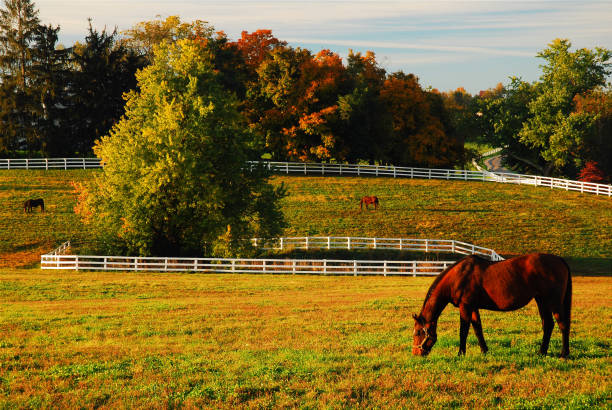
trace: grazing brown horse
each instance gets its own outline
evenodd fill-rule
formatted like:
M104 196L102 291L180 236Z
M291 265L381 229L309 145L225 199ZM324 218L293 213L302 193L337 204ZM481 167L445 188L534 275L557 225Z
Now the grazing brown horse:
M366 211L368 209L368 205L373 204L376 211L379 205L379 200L377 196L365 196L361 199L360 204L361 210L363 210L364 203L366 207Z
M442 272L434 281L428 291L420 315L413 315L415 320L413 354L423 356L429 353L437 339L436 329L438 319L446 305L450 303L459 308L460 320L460 340L459 355L465 354L467 337L470 323L473 327L482 352L486 353L488 349L484 339L479 313L479 309L498 311L514 311L526 305L535 298L542 321L543 337L540 352L544 356L547 352L555 318L561 331L562 341L561 357L567 357L569 353L569 342L572 288L571 274L568 266L562 258L554 255L534 253L499 262L492 262L476 256L468 256Z
M30 199L25 201L23 205L24 208L24 212L30 212L32 211L34 207L40 206L41 210L41 212L44 212L44 203L43 199L39 198L40 199Z

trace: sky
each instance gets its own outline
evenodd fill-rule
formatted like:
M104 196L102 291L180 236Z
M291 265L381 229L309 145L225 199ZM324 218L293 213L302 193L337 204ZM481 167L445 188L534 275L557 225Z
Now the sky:
M42 23L61 26L60 41L66 46L85 39L88 26L87 18L92 17L94 28L126 30L139 22L178 14L184 23L199 19L209 22L218 31L224 31L232 41L238 38L243 30L271 29L275 37L288 42L291 46L306 48L315 53L323 49L330 49L345 58L349 49L358 52L374 51L380 65L389 72L401 71L417 75L422 86L447 91L462 87L471 93L493 87L500 82L507 84L510 76L518 76L529 82L536 81L541 73L539 66L543 61L535 56L556 38L568 38L575 48L612 47L612 0L536 1L424 1L296 0L271 1L237 0L210 1L206 0L125 0L34 0Z

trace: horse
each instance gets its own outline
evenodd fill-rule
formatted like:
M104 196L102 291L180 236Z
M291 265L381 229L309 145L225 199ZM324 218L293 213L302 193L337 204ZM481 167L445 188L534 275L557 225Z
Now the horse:
M366 207L366 211L368 209L368 205L373 204L376 211L379 205L379 201L378 197L374 196L365 196L361 199L360 204L361 210L363 210L364 203Z
M441 273L434 281L428 291L420 313L412 315L415 321L412 355L426 356L431 350L437 339L437 320L448 303L459 308L460 324L460 335L459 356L464 355L466 351L466 341L470 325L473 327L482 353L486 353L488 349L483 335L479 309L498 311L514 311L526 305L534 298L542 321L543 337L539 353L546 356L554 324L553 315L561 331L562 345L560 356L565 359L569 354L569 345L572 287L571 273L568 265L561 257L549 254L533 253L498 262L492 262L474 255L464 258Z
M30 212L32 211L34 207L40 206L41 210L41 212L44 212L44 203L43 199L39 198L40 199L29 199L25 201L23 205L24 209L24 212Z

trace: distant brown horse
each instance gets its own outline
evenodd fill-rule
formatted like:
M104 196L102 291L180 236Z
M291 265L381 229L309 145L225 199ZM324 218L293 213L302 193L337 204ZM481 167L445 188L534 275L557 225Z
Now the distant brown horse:
M24 212L30 212L32 211L34 207L40 206L41 210L41 212L44 212L44 203L43 199L39 198L40 199L30 199L25 201L23 205L24 208Z
M455 307L459 307L460 321L460 338L459 355L465 354L467 337L470 323L473 327L482 352L486 353L488 349L484 339L479 313L479 309L498 311L514 311L526 305L535 298L542 321L543 335L540 353L545 355L548 350L550 338L554 326L553 315L558 324L562 335L561 357L567 357L569 353L569 344L572 286L570 270L563 258L554 255L534 253L499 262L492 262L476 256L468 256L444 271L436 278L429 289L420 314L412 316L415 320L413 354L423 356L429 353L437 339L437 320L448 303L452 303Z
M376 211L379 205L379 200L377 196L365 196L361 199L360 204L361 210L363 210L364 203L366 207L366 211L368 209L368 205L373 204Z

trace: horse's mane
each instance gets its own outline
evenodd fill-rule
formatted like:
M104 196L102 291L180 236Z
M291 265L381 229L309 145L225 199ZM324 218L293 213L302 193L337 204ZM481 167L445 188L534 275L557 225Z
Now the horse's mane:
M432 283L427 293L424 301L423 306L424 307L438 285L449 271L457 265L465 260L470 257L473 257L484 261L491 262L486 259L478 255L473 254L463 258L456 262L452 265L447 268L438 275Z

